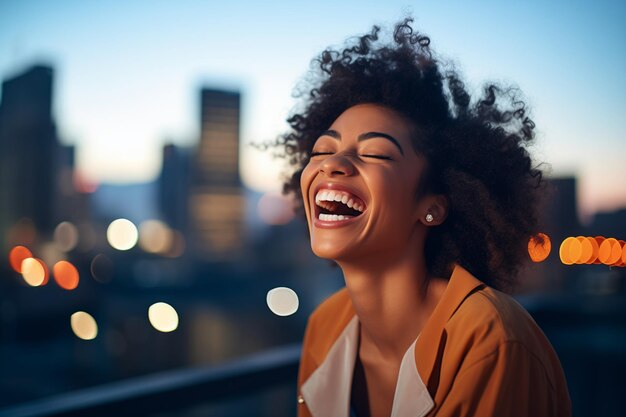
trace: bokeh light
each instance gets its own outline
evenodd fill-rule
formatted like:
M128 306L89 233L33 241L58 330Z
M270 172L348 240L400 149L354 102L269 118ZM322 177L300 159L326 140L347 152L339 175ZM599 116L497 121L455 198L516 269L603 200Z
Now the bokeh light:
M173 241L173 234L169 227L163 222L159 220L148 220L141 223L139 229L139 244L142 249L150 253L158 253L162 254L167 253L171 249Z
M79 281L79 273L74 265L67 261L58 261L53 267L53 272L54 278L58 285L62 288L67 290L71 290L75 289L78 285Z
M49 271L47 267L43 261L39 259L30 257L23 260L21 267L21 272L22 276L27 284L31 286L40 286L45 285L48 281Z
M601 242L602 241L597 238L599 237L586 237L586 238L589 242L589 244L591 248L591 255L586 263L591 264L595 264L600 262L597 260L599 253L599 246Z
M83 311L79 311L72 314L70 322L72 330L77 337L84 340L90 340L95 339L98 333L98 329L97 324L95 320L91 315Z
M113 263L110 258L103 254L97 254L92 260L90 266L90 271L94 279L99 282L104 283L108 283L112 280L113 272Z
M72 222L65 221L58 224L54 232L54 241L56 245L60 250L64 252L68 252L72 250L77 246L79 238L78 229Z
M274 314L281 316L287 316L295 313L299 306L299 300L297 294L292 289L285 287L277 287L267 292L267 305Z
M163 332L169 332L174 331L178 327L179 319L176 310L170 305L163 302L157 302L150 306L148 310L148 315L151 325L157 330Z
M107 240L112 247L118 250L129 250L137 244L138 238L138 231L135 225L130 221L126 219L118 219L111 222L107 230Z
M562 242L560 249L560 257L562 262L567 265L578 264L604 264L610 266L622 267L626 266L626 261L624 261L624 252L626 245L626 241L613 238L605 238L602 236L589 237L581 236L569 237Z
M16 246L11 249L9 256L9 261L11 266L16 272L21 273L22 264L24 260L33 256L30 250L24 246Z
M580 242L576 238L572 237L567 237L561 244L559 251L560 258L563 264L569 265L574 264L575 260L580 256L581 249L580 248ZM574 248L571 247L574 246Z
M545 233L539 233L535 236L531 237L528 244L528 250L530 257L533 262L541 262L545 260L549 255L551 251L551 243L550 239Z
M281 225L289 223L294 218L293 202L288 198L279 194L273 193L266 193L260 198L257 208L257 212L260 218L266 223L270 225Z
M577 236L576 238L580 244L580 255L575 261L576 264L587 264L591 259L593 255L593 250L592 246L590 242L586 237L582 236Z
M172 258L176 258L181 256L184 254L186 247L186 242L184 236L180 231L176 230L172 230L172 239L170 247L168 251L163 255Z
M97 190L99 185L98 183L87 178L79 169L73 171L73 182L74 188L77 192L82 193L89 193L87 194L93 193Z
M599 259L603 264L608 265L612 265L616 263L621 260L622 248L618 240L613 238L607 238L601 243L599 250Z

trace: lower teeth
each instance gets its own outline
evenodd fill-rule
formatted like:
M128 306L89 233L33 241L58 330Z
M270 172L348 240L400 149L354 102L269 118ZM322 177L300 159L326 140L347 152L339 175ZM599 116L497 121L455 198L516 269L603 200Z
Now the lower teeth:
M337 221L346 220L351 218L354 216L342 215L334 215L321 213L319 214L319 218L320 220L329 221Z

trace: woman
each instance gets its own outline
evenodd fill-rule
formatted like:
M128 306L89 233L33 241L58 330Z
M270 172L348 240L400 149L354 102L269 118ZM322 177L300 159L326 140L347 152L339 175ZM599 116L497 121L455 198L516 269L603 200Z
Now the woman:
M563 371L552 346L528 313L504 291L512 288L517 271L528 256L525 245L537 232L538 204L543 184L541 171L533 165L525 146L534 139L534 125L514 90L487 84L481 98L472 100L454 69L443 72L441 62L433 56L428 38L412 30L412 18L397 24L391 43L379 41L379 27L342 50L326 49L316 61L318 70L301 110L289 118L291 130L279 140L295 170L284 189L295 194L307 218L312 249L317 256L335 261L341 267L347 286L327 299L310 315L304 339L298 382L298 415L315 417L354 416L569 416L571 406Z

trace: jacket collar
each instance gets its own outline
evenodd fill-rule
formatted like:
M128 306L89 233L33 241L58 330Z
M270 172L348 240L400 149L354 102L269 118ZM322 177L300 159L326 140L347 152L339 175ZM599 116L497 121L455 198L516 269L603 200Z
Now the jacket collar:
M422 330L420 339L415 345L415 362L419 373L433 396L438 386L438 373L433 374L434 367L441 359L445 342L444 333L445 325L468 296L476 290L486 286L459 264L455 264L451 277L442 297Z
M435 365L441 358L445 341L443 337L445 324L471 292L484 284L456 263L445 291L419 336L409 348L405 354L401 364L392 411L392 417L420 417L426 415L434 405L433 397L438 385L437 373L433 373ZM339 328L329 329L329 333L336 333L338 329L342 329L329 350L325 352L311 352L319 365L301 387L301 393L313 417L334 416L348 416L353 372L357 353L359 320L346 293L346 304L342 311L337 313L336 322Z
M357 347L359 322L358 316L354 315L327 355L325 360L305 382L301 388L301 392L313 417L336 416L348 417L351 391L352 379L358 346ZM391 417L402 417L406 416L419 417L426 415L433 407L434 403L415 366L414 359L415 341L406 352L401 363Z

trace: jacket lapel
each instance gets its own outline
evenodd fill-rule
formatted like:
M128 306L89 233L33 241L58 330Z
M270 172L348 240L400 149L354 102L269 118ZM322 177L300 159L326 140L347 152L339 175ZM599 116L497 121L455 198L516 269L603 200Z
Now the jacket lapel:
M439 381L437 373L433 373L436 364L441 362L446 340L444 330L446 324L468 295L472 293L475 289L483 287L485 284L478 280L459 264L455 264L455 266L446 289L422 331L420 337L415 346L415 363L419 374L433 397L437 389Z
M308 379L302 384L301 393L313 417L338 416L348 416L353 372L357 351L358 327L358 318L355 314L349 323L333 345L323 361Z
M405 354L401 364L392 409L392 413L391 417L423 417L433 408L434 402L415 365L414 357L416 343L420 336L418 336L417 340L412 344Z

